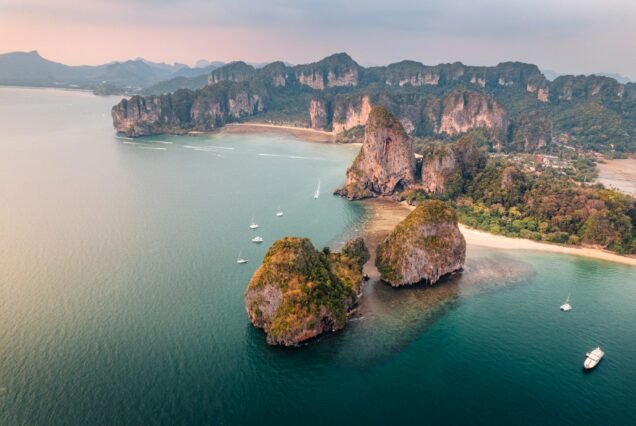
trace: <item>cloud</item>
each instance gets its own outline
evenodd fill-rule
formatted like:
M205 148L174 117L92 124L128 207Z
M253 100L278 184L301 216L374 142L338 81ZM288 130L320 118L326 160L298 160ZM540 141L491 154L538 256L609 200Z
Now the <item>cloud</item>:
M561 69L568 64L599 70L601 60L622 66L612 66L612 70L636 73L636 67L623 52L630 49L630 40L636 39L636 1L628 0L275 0L0 0L0 15L3 19L19 21L22 38L31 40L43 25L57 25L82 37L87 26L103 34L105 47L109 37L120 40L128 33L130 40L154 40L157 34L169 34L174 40L158 39L155 46L144 45L153 54L160 55L162 45L179 42L188 44L187 37L203 37L207 40L194 40L181 50L191 56L226 59L222 55L255 60L282 59L297 62L313 59L330 52L347 50L365 62L377 64L399 59L397 55L425 61L459 60L476 63L490 63L511 58L544 63ZM111 46L123 53L131 46ZM13 34L5 34L0 24L0 36L8 39ZM200 51L188 53L195 45ZM148 54L141 50L136 56Z

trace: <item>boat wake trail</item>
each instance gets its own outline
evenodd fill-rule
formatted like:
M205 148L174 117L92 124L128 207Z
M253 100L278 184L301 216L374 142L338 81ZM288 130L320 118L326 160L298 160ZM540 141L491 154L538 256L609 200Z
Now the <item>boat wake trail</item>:
M260 153L257 155L265 157L276 157L292 159L309 160L322 161L323 159L322 158L298 156L290 155L270 154L266 153Z

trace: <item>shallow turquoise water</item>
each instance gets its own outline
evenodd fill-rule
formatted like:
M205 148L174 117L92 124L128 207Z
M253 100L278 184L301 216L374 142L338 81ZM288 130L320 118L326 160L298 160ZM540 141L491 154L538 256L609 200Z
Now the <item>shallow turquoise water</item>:
M242 292L269 244L282 235L310 236L317 246L337 245L365 219L363 207L330 195L356 152L354 147L313 144L277 135L242 136L156 137L133 141L114 137L108 111L116 99L98 98L88 94L48 90L0 89L0 114L3 133L0 152L0 424L399 424L410 423L497 424L634 424L636 372L636 268L566 256L470 248L466 270L437 287L394 290L381 285L366 288L360 317L341 332L299 349L268 348L261 332L249 326L242 304ZM607 351L606 359L589 375L580 370L585 352L599 344ZM254 213L265 241L261 247L248 242L255 233L247 227ZM557 309L570 292L574 311L565 315ZM317 201L311 197L320 178L324 194ZM239 249L251 262L242 266L235 263ZM282 219L273 215L279 206L286 212Z

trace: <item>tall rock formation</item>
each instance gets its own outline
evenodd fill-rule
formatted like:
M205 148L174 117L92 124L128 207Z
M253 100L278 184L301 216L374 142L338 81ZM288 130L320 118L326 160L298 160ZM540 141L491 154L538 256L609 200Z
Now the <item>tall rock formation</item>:
M429 149L423 154L421 187L425 192L440 195L456 192L457 188L461 188L461 170L456 157L454 149L451 145L438 145Z
M474 176L486 166L487 155L480 149L475 141L469 136L463 136L456 143L439 144L428 147L422 154L421 181L412 188L443 197L451 197L462 192L466 184L472 181Z
M340 253L318 252L307 238L286 237L275 242L268 250L262 264L253 275L245 292L244 301L247 314L253 325L264 330L267 335L267 342L272 345L293 346L324 333L341 329L346 325L347 313L356 304L361 293L362 277L362 267L369 257L369 253L361 238L348 242Z
M254 67L242 61L236 61L225 65L211 72L208 78L208 84L211 85L216 84L220 82L227 81L241 82L248 81L256 75L257 71Z
M296 79L299 84L308 86L316 90L323 90L327 88L354 86L358 86L359 74L359 66L350 56L345 53L338 53L325 58L315 63L303 65L299 65L294 68Z
M432 284L436 283L442 276L462 269L465 261L466 242L457 225L457 216L450 206L442 201L430 200L421 202L409 216L397 226L387 239L377 247L376 264L381 274L382 280L394 287L405 286L425 282Z
M504 134L507 127L507 116L505 110L490 96L475 92L456 90L446 95L442 101L442 114L438 133L445 133L449 135L454 135L466 132L474 128L482 128L497 129Z
M513 150L523 152L534 152L544 148L552 143L553 135L553 125L547 114L539 111L532 111L520 118L519 123L514 127L514 131L511 143Z
M381 106L375 106L369 115L365 131L364 143L358 155L351 166L347 171L346 185L336 192L341 195L346 196L350 199L357 199L382 195L389 195L415 182L415 160L412 143L399 120L385 108Z
M235 121L262 111L264 107L264 100L258 91L254 90L246 83L222 82L198 91L182 90L177 91L172 94L142 97L134 96L128 100L124 99L112 108L113 125L117 131L130 137L165 133L176 134L182 134L191 131L209 131L217 128L228 122Z
M371 101L369 96L365 95L357 99L353 102L334 102L333 108L332 129L335 133L340 133L358 126L362 126L366 125L372 109Z

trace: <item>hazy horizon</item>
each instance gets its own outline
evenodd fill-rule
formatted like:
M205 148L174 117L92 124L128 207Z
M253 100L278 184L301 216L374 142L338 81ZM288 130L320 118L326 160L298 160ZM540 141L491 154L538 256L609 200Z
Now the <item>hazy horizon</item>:
M362 65L383 65L406 59L433 64L461 61L470 65L492 65L506 61L518 61L536 64L543 70L554 70L561 73L584 74L606 72L636 78L636 63L629 54L636 38L636 3L625 0L565 0L556 5L548 1L494 0L405 0L396 5L383 2L355 0L342 4L333 0L293 2L289 0L258 2L247 0L157 0L66 0L51 4L45 0L0 0L0 14L4 21L0 28L0 52L37 50L44 58L71 65L92 65L141 57L151 61L193 65L200 59L228 62L238 60L261 63L283 60L292 63L309 63L337 52L346 52Z

